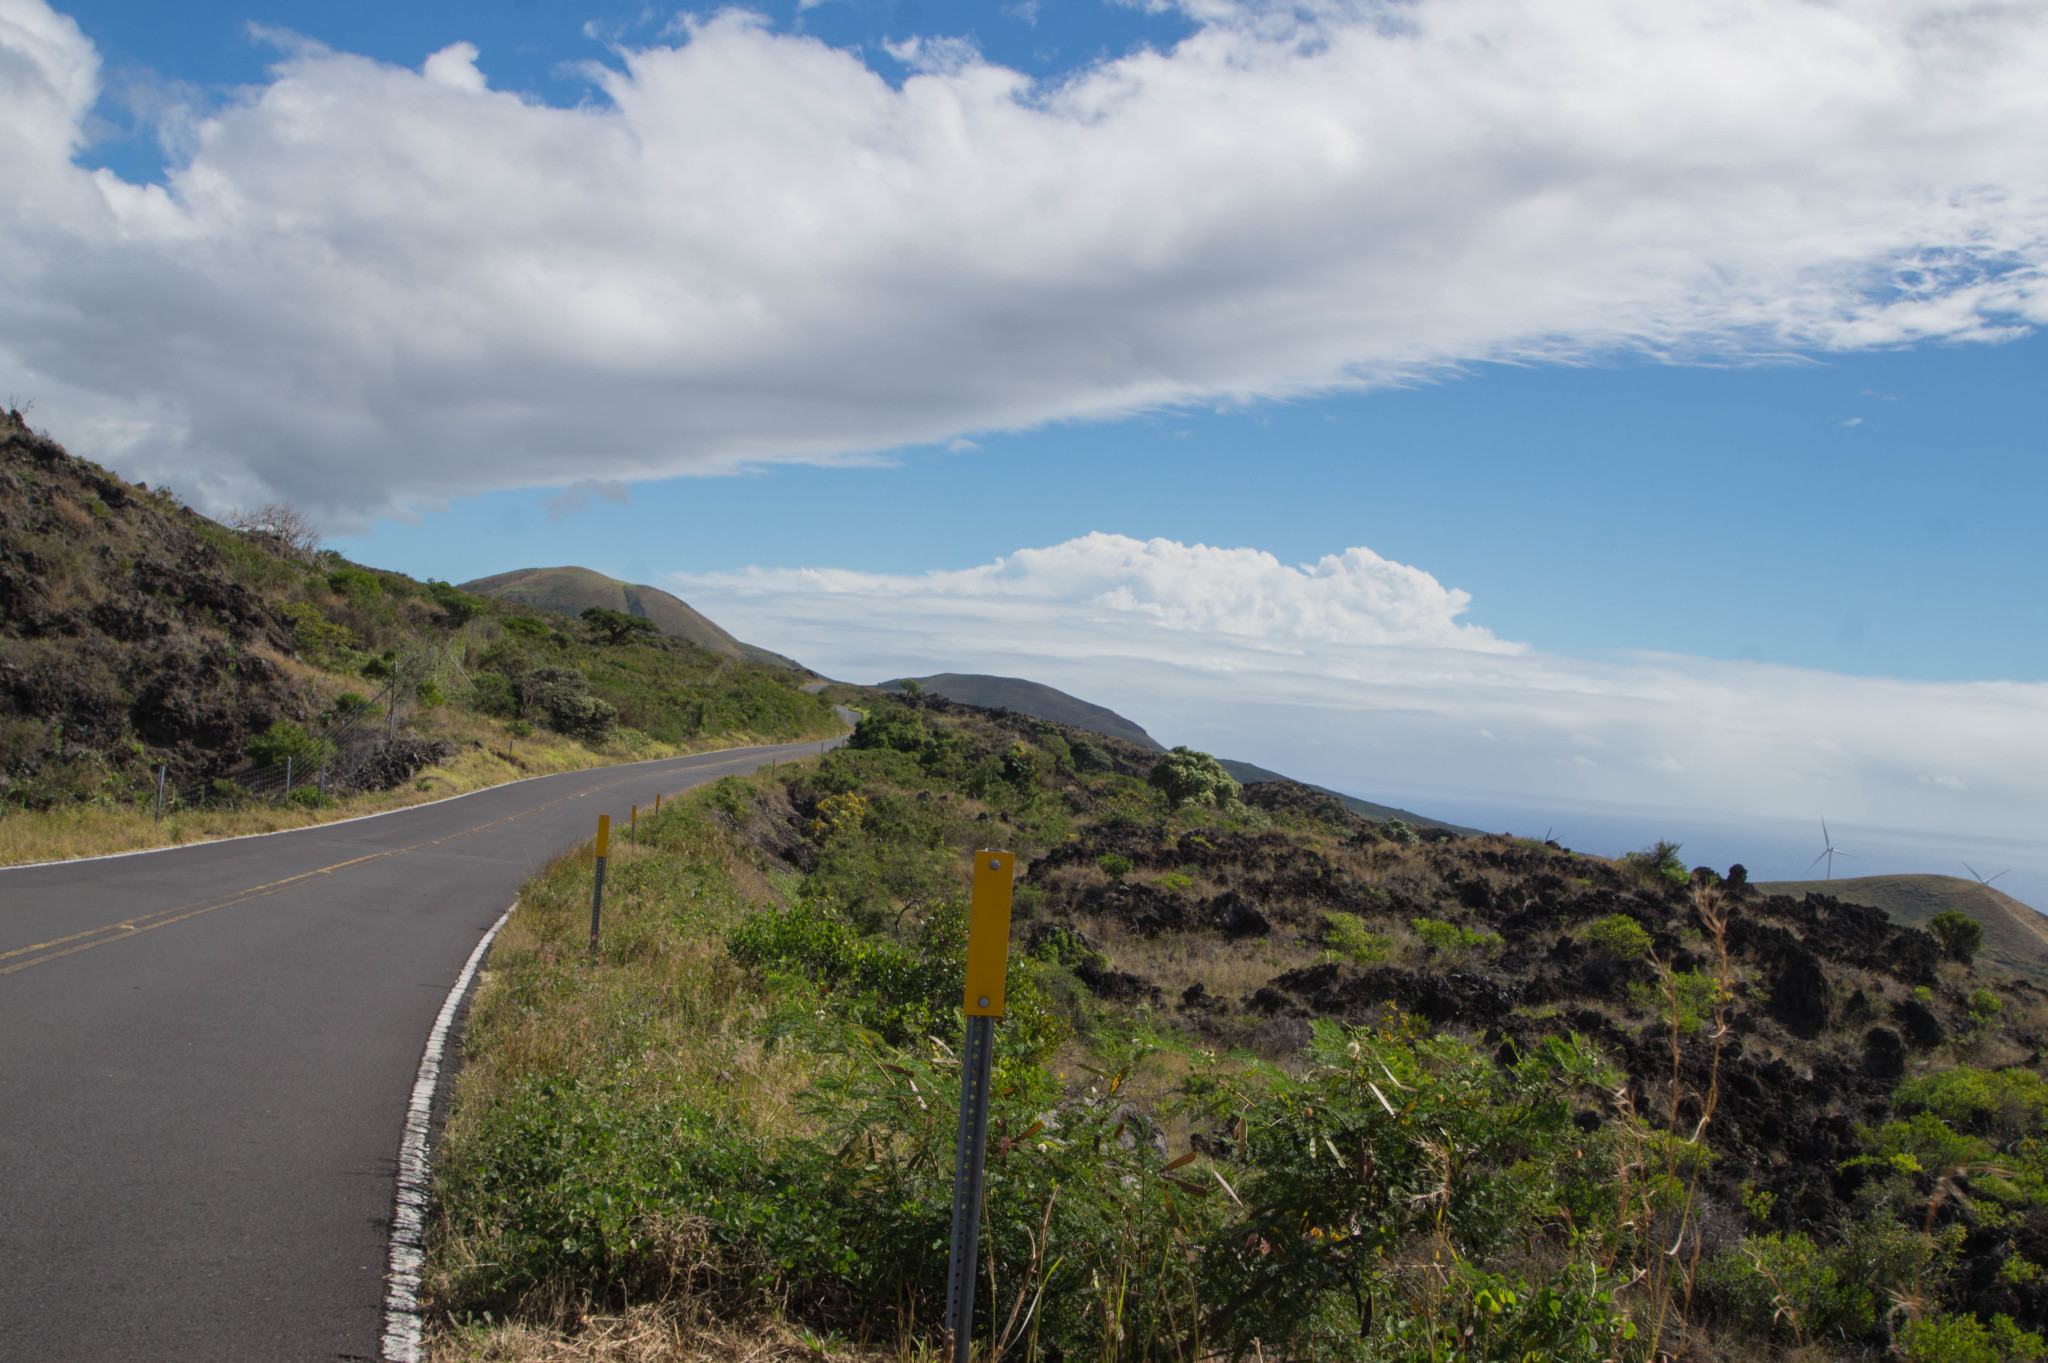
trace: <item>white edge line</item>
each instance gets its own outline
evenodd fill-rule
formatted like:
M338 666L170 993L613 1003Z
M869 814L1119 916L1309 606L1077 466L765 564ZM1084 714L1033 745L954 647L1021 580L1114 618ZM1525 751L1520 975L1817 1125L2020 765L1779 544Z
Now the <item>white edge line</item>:
M814 743L839 741L828 739L769 745L744 745L670 757L534 775L397 808L288 829L169 845L87 857L65 858L0 866L0 875L8 871L87 864L99 861L189 850L246 840L319 831L358 822L428 808L439 804L506 789L518 784L574 775L621 770L637 766L686 761L696 758L788 747L808 747Z
M421 1363L422 1323L417 1302L424 1255L424 1232L429 1193L429 1140L432 1112L449 1031L479 967L493 941L519 904L516 899L483 936L469 957L441 1007L430 1032L414 1084L399 1150L394 1213L391 1228L384 1305L383 1359L390 1363Z

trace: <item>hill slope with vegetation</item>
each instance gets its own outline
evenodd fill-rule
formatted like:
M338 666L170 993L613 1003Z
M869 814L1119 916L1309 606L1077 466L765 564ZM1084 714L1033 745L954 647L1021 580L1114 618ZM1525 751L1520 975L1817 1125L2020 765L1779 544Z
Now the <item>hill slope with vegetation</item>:
M88 837L78 818L96 811L122 847L237 830L236 810L280 809L274 798L295 778L288 812L314 818L337 797L434 785L459 789L545 770L756 740L786 740L844 732L826 700L800 692L803 675L625 627L603 611L580 619L352 563L327 550L290 507L262 508L231 528L192 511L167 490L143 487L67 452L12 412L0 414L0 812L8 813L0 857L9 860L117 849ZM208 822L150 829L161 771L169 813L206 809Z
M465 582L458 589L471 594L528 605L546 611L577 617L592 608L616 611L651 622L661 636L684 640L709 652L774 667L802 670L799 664L781 655L739 640L676 596L645 584L628 584L578 566L540 569L524 569Z
M1359 819L1329 795L1280 781L1240 789L1203 754L1154 752L1066 726L920 696L868 696L849 748L677 801L613 867L604 949L587 962L588 849L541 876L500 938L475 1002L437 1181L431 1275L442 1358L599 1357L604 1339L641 1339L642 1357L742 1356L783 1340L818 1357L848 1340L906 1357L931 1346L944 1299L968 850L1003 845L1020 854L1006 1019L999 1028L980 1324L989 1357L1463 1359L2037 1358L2048 1301L2048 1087L2040 1079L2048 996L1970 957L1968 932L1926 933L1839 898L1764 894L1737 868L1687 868L1669 843L1612 862L1541 843Z
M1797 897L1809 894L1831 895L1845 902L1881 909L1894 921L1921 928L1943 912L1961 912L1982 924L1985 935L1977 956L1993 966L2048 988L2048 917L2021 901L1978 881L1944 875L1915 874L1854 877L1841 880L1772 882L1758 887L1766 892Z

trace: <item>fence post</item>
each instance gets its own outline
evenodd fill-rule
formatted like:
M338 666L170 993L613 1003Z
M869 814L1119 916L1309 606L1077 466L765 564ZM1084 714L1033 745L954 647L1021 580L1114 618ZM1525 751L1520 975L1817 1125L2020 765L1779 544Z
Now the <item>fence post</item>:
M292 788L293 780L293 767L294 757L288 753L283 795L281 798L288 798Z
M637 848L637 804L630 806L629 825L629 844Z
M602 901L604 886L609 834L609 815L600 815L596 843L595 874L589 945L589 953L593 959L598 952Z
M318 791L323 803L326 797L327 771L327 764L323 762L318 776Z
M964 1007L966 1026L955 1175L946 1323L953 1363L969 1363L974 1312L975 1280L983 1189L994 1022L1004 1014L1004 996L1015 855L1006 851L986 849L975 852L969 929Z
M167 775L167 763L160 764L158 779L156 785L155 810L155 820L160 822L163 816Z

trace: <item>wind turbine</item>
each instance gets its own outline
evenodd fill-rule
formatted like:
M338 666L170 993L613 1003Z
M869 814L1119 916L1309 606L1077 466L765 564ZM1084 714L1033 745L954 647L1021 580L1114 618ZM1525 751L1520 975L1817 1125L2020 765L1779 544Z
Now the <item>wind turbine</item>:
M1966 862L1962 862L1976 880L1987 888L1996 880L2009 872L2010 868L1994 874L1988 879L1976 871Z
M1832 859L1838 855L1848 859L1852 855L1833 847L1831 836L1823 818L1824 850L1809 864L1808 872L1825 859L1827 863L1826 879L1832 880Z

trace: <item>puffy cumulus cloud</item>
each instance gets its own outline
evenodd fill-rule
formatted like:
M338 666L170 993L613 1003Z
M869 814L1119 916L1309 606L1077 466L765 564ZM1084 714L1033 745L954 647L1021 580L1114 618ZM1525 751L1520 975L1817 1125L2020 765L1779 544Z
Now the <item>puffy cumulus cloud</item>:
M833 675L862 680L953 670L1027 676L1121 711L1168 743L1185 742L1360 794L1432 788L1536 805L1546 801L1719 811L1748 818L1829 819L1986 836L2035 837L2048 805L2048 685L1908 682L1660 654L1600 663L1543 654L1456 621L1469 599L1422 572L1356 548L1297 569L1253 550L1208 548L1098 534L970 569L901 577L794 568L677 577L676 589L727 628Z
M1686 357L1998 336L2047 316L2048 0L1721 0L1677 6L1622 0L1356 0L1283 7L1201 0L1188 39L1039 85L953 41L904 50L915 73L894 87L849 54L732 11L694 22L676 44L623 50L588 107L548 108L488 87L489 54L457 42L410 70L304 44L287 46L269 81L189 129L192 151L159 187L77 167L99 60L76 26L39 0L0 0L0 371L80 448L214 502L289 495L345 524L387 506L493 487L652 477L772 460L812 460L1168 404L1277 396L1423 373L1477 359L1570 360L1622 347Z

